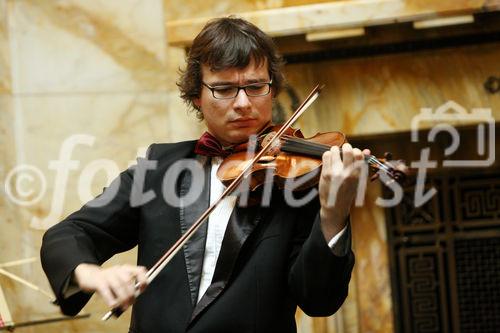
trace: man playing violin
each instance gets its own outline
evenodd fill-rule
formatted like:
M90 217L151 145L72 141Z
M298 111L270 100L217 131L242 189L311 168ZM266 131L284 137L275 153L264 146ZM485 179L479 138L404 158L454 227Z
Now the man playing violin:
M130 332L227 332L296 331L294 315L297 305L310 316L328 316L337 311L346 297L354 259L350 246L349 212L355 198L359 176L355 172L344 178L345 170L364 158L363 152L344 143L341 158L338 146L323 154L323 163L317 195L299 207L290 206L276 190L269 205L245 206L239 204L234 196L226 197L210 216L207 222L148 286L145 267L151 267L224 189L215 173L229 147L248 141L250 136L259 133L270 124L273 100L283 85L282 64L271 39L255 26L241 19L231 17L210 21L195 39L187 57L187 66L178 83L182 97L206 124L207 132L200 140L166 144L154 144L148 149L147 160L139 160L137 166L124 171L101 195L47 231L42 244L42 263L63 312L72 315L78 313L95 291L111 307L125 309L134 303ZM172 191L181 197L196 183L195 177L188 172L176 173L174 178L166 177L177 161L199 160L205 175L200 196L193 204L167 202L161 193ZM124 265L102 268L101 264L115 254L132 248L138 244L138 266ZM340 184L335 200L328 200L333 184ZM144 293L135 299L135 283L140 285ZM140 178L144 185L138 193L134 187Z

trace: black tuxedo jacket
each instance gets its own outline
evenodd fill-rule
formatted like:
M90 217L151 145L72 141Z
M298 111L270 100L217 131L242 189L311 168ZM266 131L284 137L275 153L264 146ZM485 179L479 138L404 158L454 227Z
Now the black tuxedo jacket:
M329 248L320 229L319 220L319 204L316 198L300 208L288 207L280 193L274 193L269 207L236 207L229 220L211 285L198 303L196 303L207 226L201 228L148 287L133 306L130 332L296 332L294 317L297 305L307 314L313 316L329 316L341 306L346 296L354 259L350 246L350 230L337 242L340 253ZM65 298L63 292L75 267L82 262L101 264L115 254L138 246L138 265L151 267L194 221L208 205L208 176L199 200L187 207L164 199L174 190L181 197L190 191L192 174L172 166L194 158L194 141L172 144L153 144L148 151L148 160L139 160L136 166L121 173L101 195L46 232L41 249L42 264L64 314L76 315L92 296L81 292Z

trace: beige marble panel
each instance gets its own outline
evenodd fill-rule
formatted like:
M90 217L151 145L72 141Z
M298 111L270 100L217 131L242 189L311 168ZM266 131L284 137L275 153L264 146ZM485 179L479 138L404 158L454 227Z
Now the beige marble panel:
M168 91L177 95L175 96L179 96L179 92L176 83L179 79L179 70L186 68L185 56L186 58L186 52L184 48L174 47L167 47L166 52L167 63L166 66L166 86Z
M255 6L260 2L248 0L242 1L220 1L210 0L201 2L199 1L194 1L164 0L165 20L168 21L201 17L219 16L228 14L254 10Z
M3 183L6 179L6 174L15 167L31 161L20 147L27 141L32 149L25 150L29 152L38 150L42 153L49 151L47 144L52 142L44 140L57 132L57 123L64 115L58 114L52 114L53 118L47 115L37 114L38 106L44 103L25 103L19 98L0 96L0 161L0 227L2 231L0 235L0 263L28 258L36 258L36 262L5 269L50 293L50 289L38 259L42 237L44 230L37 230L30 227L33 210L41 211L36 207L23 207L16 204L5 195ZM4 291L13 318L16 323L23 323L61 317L58 306L51 305L49 297L1 275L0 282ZM121 320L104 324L99 321L99 316L107 310L103 303L96 299L90 302L84 309L84 313L93 313L91 319L75 321L67 321L46 325L30 326L22 329L22 332L83 332L118 331L123 332L127 330L130 314L126 313ZM32 131L37 127L31 125L37 121L23 121L21 114L30 105L34 108L27 110L43 118L44 130ZM113 259L112 263L135 263L135 251ZM67 202L70 207L74 198L68 197ZM78 118L67 113L67 120ZM136 108L137 112L146 112L145 108ZM52 103L52 110L57 103ZM148 133L155 133L153 128ZM86 130L82 127L80 133ZM137 99L148 100L143 97ZM51 157L46 155L45 160Z
M0 0L0 94L9 93L11 89L10 57L9 53L10 49L9 45L8 28L7 16L8 14L8 9L6 0Z
M198 139L206 129L204 122L197 119L194 111L188 109L186 104L180 99L178 92L169 93L170 98L168 100L168 122L169 130L166 138L166 142L174 142L184 140Z
M8 221L7 213L11 214L11 208L8 203L7 196L4 185L8 172L13 166L14 149L13 122L12 97L5 95L0 95L0 186L0 229ZM0 255L5 252L0 251ZM3 260L0 256L0 262Z
M203 129L194 116L186 112L176 94L157 93L121 94L25 96L12 98L0 98L1 107L15 112L1 112L0 141L7 137L7 145L2 144L0 165L5 166L5 160L10 161L9 170L16 165L26 164L38 168L46 179L47 189L41 201L26 207L16 205L7 199L0 201L0 222L5 232L0 234L0 262L34 256L38 257L42 236L45 228L81 206L82 202L78 194L77 188L83 171L95 160L106 159L120 170L124 169L151 143L196 138ZM0 279L12 307L13 316L21 321L26 321L59 316L58 308L49 304L45 296ZM100 323L100 316L107 311L106 307L99 299L93 299L83 311L94 315L90 319L52 324L48 326L25 329L29 332L82 332L127 331L130 316L129 312L119 320L108 323ZM78 169L71 170L62 200L54 199L56 172L48 167L51 161L58 159L62 144L69 137L76 134L86 134L95 139L93 145L79 144L72 150L71 159L79 162ZM45 289L50 290L39 263L11 270ZM105 174L101 172L90 182L83 182L93 194L98 194L107 181ZM110 263L134 263L136 254L133 251L113 259ZM60 212L52 217L49 213L54 201L61 202ZM16 214L4 222L6 207ZM4 147L12 147L7 158L2 158L6 153ZM40 218L35 224L33 218ZM34 184L30 189L38 189Z
M12 222L13 216L13 208L8 199L5 189L5 183L9 172L15 166L15 149L14 126L14 113L12 105L13 101L12 97L8 95L0 95L0 230L5 231L1 229L4 224ZM4 253L4 251L0 251L0 255ZM0 256L0 262L3 260ZM0 246L2 246L1 241Z
M80 0L54 1L48 0L21 0L12 2L12 11L9 18L11 27L12 49L12 67L15 78L13 88L15 93L30 94L34 93L91 92L153 91L164 90L166 81L166 63L163 13L161 0L90 1Z
M337 1L342 1L340 0L256 0L245 0L235 1L223 0L193 1L186 2L179 0L164 0L165 16L166 21L195 18L200 17L209 17L240 13L244 12L268 9L296 6L317 3L321 3Z
M355 208L352 213L353 246L356 257L355 274L356 278L358 318L359 332L388 333L394 331L393 323L394 323L390 285L388 249L384 210L375 204L376 199L381 196L380 185L377 181L368 185L367 192L363 206Z
M387 1L379 0L372 1L354 0L258 0L242 0L238 1L222 0L208 0L201 2L187 2L179 0L164 0L165 14L166 21L189 19L204 17L210 17L280 8L319 4L326 4L325 8L340 6L345 6L342 11L344 17L351 15L354 17L358 16L358 20L363 17L368 16L365 12L356 6L362 7L365 3L372 3L380 8L379 13L371 13L373 17L379 15L383 15L383 9L388 10L398 10L402 13L422 12L426 13L437 11L455 9L468 9L472 7L478 7L482 5L494 5L494 1L449 0L443 1L411 0L400 3L395 2L391 6L387 6ZM322 14L321 7L316 14ZM309 20L302 18L302 24ZM336 2L340 3L337 6L332 4Z
M44 219L43 223L33 223L32 226L44 228L60 219L59 214L55 220L48 221L44 218L50 214L52 203L62 201L54 198L58 192L55 184L57 171L49 168L51 161L58 160L63 145L69 143L73 135L87 135L72 142L71 159L79 162L76 170L71 170L63 199L64 214L71 212L82 204L77 189L82 173L90 170L91 164L103 159L112 175L126 168L129 162L134 160L139 150L143 153L150 143L176 140L181 137L188 138L193 128L192 123L184 110L169 110L169 96L164 93L151 93L149 94L72 95L64 96L27 97L17 98L17 120L20 130L18 152L18 163L25 163L36 167L41 170L46 180L47 190L46 194L38 204L25 208L32 217ZM98 193L106 183L106 173L101 169L92 182L92 194Z
M50 299L46 296L21 284L0 276L0 282L4 290L6 299L13 318L16 323L30 323L41 320L66 318L66 320L50 324L28 326L19 331L31 333L59 332L64 333L87 332L127 332L130 320L130 311L125 312L118 320L112 320L105 323L99 319L109 310L98 297L93 297L85 307L80 314L90 314L89 318L77 320L62 316L58 307L50 303ZM42 231L26 230L20 228L11 230L10 239L2 239L2 243L9 245L12 251L2 256L2 260L16 260L20 258L38 257L41 235ZM35 262L7 269L8 271L49 292L50 288L42 270L39 260ZM104 265L108 266L114 264L134 264L137 251L133 250L124 254L120 254ZM13 250L17 249L17 253Z
M340 130L349 135L405 131L411 129L411 121L424 107L435 109L451 99L468 109L479 107L491 108L494 119L500 120L500 101L497 94L493 95L486 92L483 85L487 78L497 72L500 55L500 43L482 45L428 51L352 59L288 65L286 69L288 80L302 99L318 82L326 85L320 97L298 122L298 126L304 129L306 133L313 134L319 131Z
M0 94L0 175L6 175L6 164L12 153L13 143L11 140L13 139L13 120L12 97L6 94Z
M0 96L0 231L0 263L4 263L31 255L30 251L23 245L24 235L17 212L17 207L10 200L5 188L9 172L15 165L15 145L14 122L13 97L4 94ZM19 294L23 292L23 286L16 282L0 274L0 284L5 294L6 300L14 321L19 313L16 306L16 299ZM5 269L16 274L16 269Z

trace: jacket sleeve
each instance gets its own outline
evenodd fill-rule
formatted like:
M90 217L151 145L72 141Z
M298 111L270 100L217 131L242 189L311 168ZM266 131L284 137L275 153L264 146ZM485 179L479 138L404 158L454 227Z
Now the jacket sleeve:
M132 168L121 173L97 198L89 202L79 210L51 228L44 234L41 249L41 256L42 266L46 274L63 313L67 315L76 315L88 301L91 295L79 292L67 298L64 297L64 291L75 268L82 263L91 263L100 265L115 254L131 249L137 244L139 215L138 208L131 206L129 200L132 189L134 172Z
M351 249L351 232L349 223L345 233L339 239L333 249L329 247L321 230L319 212L315 208L316 216L311 224L299 219L300 230L296 234L295 245L291 255L290 266L288 280L289 287L299 307L309 316L329 316L336 312L343 303L348 293L348 286L354 264L354 255ZM308 214L310 222L312 216ZM307 217L301 215L301 219ZM309 228L303 227L309 224Z

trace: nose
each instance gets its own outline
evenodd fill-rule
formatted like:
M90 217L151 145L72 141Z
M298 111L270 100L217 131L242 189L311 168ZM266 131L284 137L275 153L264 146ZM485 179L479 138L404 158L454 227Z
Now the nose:
M238 112L246 112L250 110L251 108L251 102L244 89L240 89L237 95L234 100L234 105L233 103L234 109Z

